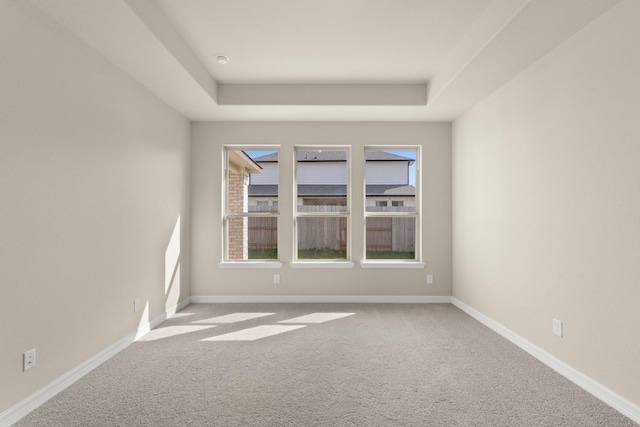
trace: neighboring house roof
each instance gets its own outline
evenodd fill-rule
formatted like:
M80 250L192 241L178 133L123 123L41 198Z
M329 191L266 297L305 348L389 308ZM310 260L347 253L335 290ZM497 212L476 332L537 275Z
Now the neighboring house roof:
M297 161L304 162L331 162L346 161L348 152L339 150L335 151L330 150L326 151L297 151ZM384 151L365 151L365 161L406 161L413 163L414 159L389 153ZM252 160L258 163L277 162L278 160L278 152L258 157Z
M228 160L230 168L236 173L261 173L262 168L255 160L251 158L248 154L241 150L230 150L228 154Z
M298 185L298 196L308 197L309 196L323 196L328 197L332 196L337 197L343 197L346 195L347 185Z
M317 196L330 197L335 197L339 196L344 197L347 189L345 185L300 185L298 188L298 196L305 197ZM393 185L366 185L366 196L415 196L415 187L411 185L405 185L401 186ZM248 195L251 197L260 197L277 196L278 185L248 185Z
M383 151L371 151L367 150L365 153L365 160L368 161L410 161L412 164L415 160L412 158L405 157L403 156L397 155Z
M248 196L278 196L278 185L248 185Z
M404 185L400 186L396 185L366 185L366 196L415 196L415 186L411 185Z

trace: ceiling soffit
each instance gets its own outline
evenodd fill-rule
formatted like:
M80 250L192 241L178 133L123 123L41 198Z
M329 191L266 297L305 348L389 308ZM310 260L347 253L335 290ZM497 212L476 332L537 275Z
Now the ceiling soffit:
M208 63L202 57L202 46L171 20L177 19L165 9L170 0L116 0L89 2L82 0L30 0L34 5L60 25L62 30L70 32L139 82L187 118L194 121L225 120L412 121L451 121L497 89L589 23L617 4L621 0L564 0L560 2L533 0L494 0L474 12L472 22L464 21L465 32L453 34L441 28L439 33L450 38L441 42L447 52L437 52L438 60L422 79L408 78L404 81L372 82L363 77L360 81L336 82L310 82L303 79L283 82L217 82ZM450 20L455 18L456 2L444 1L428 2ZM389 22L413 18L397 13L388 17ZM419 56L425 53L415 48L408 55ZM193 3L183 1L170 3L175 7ZM349 61L358 62L358 52L354 51ZM361 49L376 49L365 42ZM435 52L436 44L432 43L425 46ZM383 4L385 0L379 0L373 4ZM378 52L383 60L385 51Z

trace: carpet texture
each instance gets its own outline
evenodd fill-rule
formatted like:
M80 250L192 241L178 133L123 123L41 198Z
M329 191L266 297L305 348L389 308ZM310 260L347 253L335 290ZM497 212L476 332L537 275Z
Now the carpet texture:
M633 426L637 425L450 304L192 304L21 420L16 426L405 426Z

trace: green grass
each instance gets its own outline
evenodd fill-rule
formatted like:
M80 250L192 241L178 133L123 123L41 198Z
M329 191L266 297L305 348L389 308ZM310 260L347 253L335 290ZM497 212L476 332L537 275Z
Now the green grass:
M277 249L265 248L261 248L257 249L249 249L249 259L269 259L267 260L277 259Z
M298 259L346 259L346 250L335 250L324 248L315 248L313 249L298 250Z
M366 259L398 259L411 260L415 260L415 252L388 251L366 251Z
M346 251L342 250L335 250L323 248L317 248L313 249L299 250L298 259L312 260L313 259L346 259ZM396 259L415 260L415 252L385 251L367 251L366 256L367 259ZM249 249L249 259L266 259L270 260L278 258L277 249L268 249L263 248L259 249Z

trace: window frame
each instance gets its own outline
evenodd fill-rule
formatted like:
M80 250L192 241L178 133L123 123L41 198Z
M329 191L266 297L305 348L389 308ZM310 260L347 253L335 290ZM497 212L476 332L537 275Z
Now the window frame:
M351 268L354 264L352 260L351 223L351 204L352 170L351 166L352 158L352 147L349 145L293 145L293 152L293 255L292 268ZM346 161L346 196L345 210L341 212L299 212L298 207L298 151L345 151L347 156ZM304 218L346 218L346 240L345 249L346 255L345 259L299 259L298 241L299 239L299 219Z
M363 259L361 263L363 268L382 268L386 267L409 268L423 268L424 264L422 261L422 190L421 188L422 178L421 166L422 162L422 147L418 145L365 145L363 149L364 153L363 157L365 164L363 182L363 193L364 197L363 204ZM369 212L367 208L366 155L367 151L395 151L397 150L410 150L415 151L415 194L414 196L415 212ZM367 219L376 217L407 218L415 218L415 233L414 240L415 244L414 253L414 259L398 259L386 258L388 259L367 258Z
M281 180L280 155L282 149L280 145L240 144L226 144L222 146L222 165L221 169L222 177L222 186L223 190L221 195L222 259L220 263L220 268L279 268L283 266L280 260L280 217L279 202L276 206L276 211L266 211L248 212L231 212L229 208L230 203L229 186L229 153L232 151L278 151L278 202L281 191L280 178ZM276 218L276 239L277 257L273 259L229 259L229 221L236 218L250 218L252 217Z

